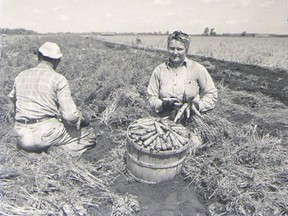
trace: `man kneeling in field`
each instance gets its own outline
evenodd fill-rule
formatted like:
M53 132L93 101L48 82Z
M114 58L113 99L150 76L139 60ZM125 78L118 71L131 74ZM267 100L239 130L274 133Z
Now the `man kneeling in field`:
M65 77L55 71L59 63L62 56L61 50L57 44L50 42L46 42L38 49L38 56L39 64L34 68L23 71L16 77L13 88L9 95L14 104L15 116L15 124L14 128L17 134L17 145L19 148L29 152L39 152L46 151L52 146L58 146L62 148L72 156L79 156L88 149L96 146L96 137L92 128L88 129L87 127L90 123L90 119L86 115L81 113L77 108L71 96L69 85Z

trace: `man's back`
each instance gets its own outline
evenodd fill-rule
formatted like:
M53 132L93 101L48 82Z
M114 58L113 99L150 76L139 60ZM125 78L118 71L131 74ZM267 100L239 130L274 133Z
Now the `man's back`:
M40 63L34 68L23 71L16 77L13 88L9 95L13 103L15 112L15 122L14 129L17 134L17 147L29 152L41 152L46 151L52 146L60 146L72 156L79 156L89 148L95 147L96 141L96 137L93 128L82 128L89 126L90 121L89 117L85 118L81 112L77 108L72 98L68 82L64 76L55 71L62 57L62 53L58 45L52 42L45 42L38 50L38 59Z
M15 95L17 99L16 102L16 107L17 107L15 119L18 120L41 119L42 118L51 116L59 116L59 113L57 99L57 92L66 86L67 82L64 76L56 72L48 65L44 63L40 63L37 67L22 72L16 77L15 81L15 85L13 91L9 94Z

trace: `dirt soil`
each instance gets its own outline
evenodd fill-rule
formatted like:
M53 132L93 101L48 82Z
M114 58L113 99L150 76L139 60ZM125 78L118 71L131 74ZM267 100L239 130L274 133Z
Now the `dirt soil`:
M197 193L193 189L187 187L187 182L185 182L183 178L180 174L171 180L163 182L156 184L148 184L137 182L128 183L124 177L122 176L117 179L115 183L115 191L120 194L124 194L128 192L130 194L137 195L139 203L141 207L140 211L138 215L143 216L184 216L199 215L203 216L208 215L207 209L205 205L203 204L204 202Z
M132 195L136 195L140 206L139 216L188 216L195 215L204 216L209 214L203 200L197 192L193 190L193 186L189 187L189 183L185 181L183 175L179 174L174 179L156 184L148 184L135 181L128 181L124 176L120 175L115 181L112 190L121 195L125 195L127 192ZM105 132L98 137L97 146L83 154L84 158L89 161L94 161L102 158L113 148L115 148L115 144L109 139L109 132ZM108 206L104 206L93 212L98 216L100 212L104 215L112 210Z
M198 61L202 63L208 70L211 74L215 80L219 81L224 80L224 84L228 84L230 89L239 90L244 90L254 92L260 92L264 94L274 98L280 101L286 105L288 105L288 71L281 69L272 69L251 65L240 64L235 62L229 62L217 60L210 58L204 60L198 57Z
M281 136L284 145L288 145L288 116L284 116L276 111L287 110L288 102L288 70L280 69L277 68L273 69L265 68L253 65L247 65L234 62L221 61L211 58L204 58L196 56L192 56L192 58L205 66L215 81L224 83L222 84L229 87L228 89L239 91L246 91L253 94L261 93L269 97L276 102L281 102L283 105L276 103L269 108L271 112L258 119L250 113L240 113L235 110L229 110L225 115L228 120L234 123L238 123L239 125L246 124L257 124L259 129L260 129L265 133L269 133L275 136ZM245 106L251 110L258 110L269 107L265 105L261 107L257 98L247 97L234 98L234 103Z

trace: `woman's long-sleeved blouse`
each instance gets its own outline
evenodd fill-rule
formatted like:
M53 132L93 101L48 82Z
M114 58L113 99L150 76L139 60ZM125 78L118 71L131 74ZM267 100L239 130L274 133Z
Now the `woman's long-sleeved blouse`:
M198 63L185 57L184 63L180 67L176 69L172 69L169 62L165 62L156 67L152 73L148 87L149 102L152 109L157 113L162 112L162 102L163 98L176 98L180 101L185 102L183 101L184 97L187 99L193 99L198 102L199 106L199 111L204 112L208 110L213 109L217 100L217 90L211 77L205 67Z

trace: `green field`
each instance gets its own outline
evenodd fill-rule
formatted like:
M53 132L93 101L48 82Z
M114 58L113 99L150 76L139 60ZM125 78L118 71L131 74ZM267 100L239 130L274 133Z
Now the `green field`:
M215 110L197 118L187 127L198 130L206 143L190 152L182 170L177 179L178 183L174 181L145 186L134 181L127 171L124 158L125 152L127 128L136 119L150 116L146 90L152 70L167 57L165 52L155 50L150 51L99 41L99 37L69 34L51 35L19 36L7 36L1 47L0 74L1 127L0 134L0 215L110 215L114 216L127 215L166 215L167 211L172 215L221 215L252 215L259 216L288 215L288 131L287 76L287 70L276 70L216 60L204 57L195 59L208 68L215 82L219 92L219 99ZM38 62L34 51L47 40L58 43L63 52L63 58L57 70L66 76L69 81L73 98L80 109L87 111L96 118L92 125L98 135L98 143L94 150L78 160L74 160L56 148L49 154L36 154L19 151L16 147L16 138L13 132L13 116L11 116L11 105L7 96L12 87L14 79L20 71L35 66ZM257 55L264 59L270 52L277 65L281 62L287 64L287 40L275 38L230 38L221 43L223 47L236 46L237 52L232 48L222 50L234 51L225 55L230 56L236 53L247 54L246 59ZM202 207L197 210L187 198L197 192ZM214 45L220 46L222 38L209 38L210 42L205 42L201 46L210 48ZM264 51L270 44L267 40L279 43L274 51ZM192 39L192 46L199 40L207 40L199 37ZM262 43L252 52L251 50L258 40ZM186 197L177 193L176 189L181 191ZM196 54L206 55L198 50ZM147 42L143 39L143 46ZM240 44L246 40L245 45ZM178 182L183 181L183 185Z

